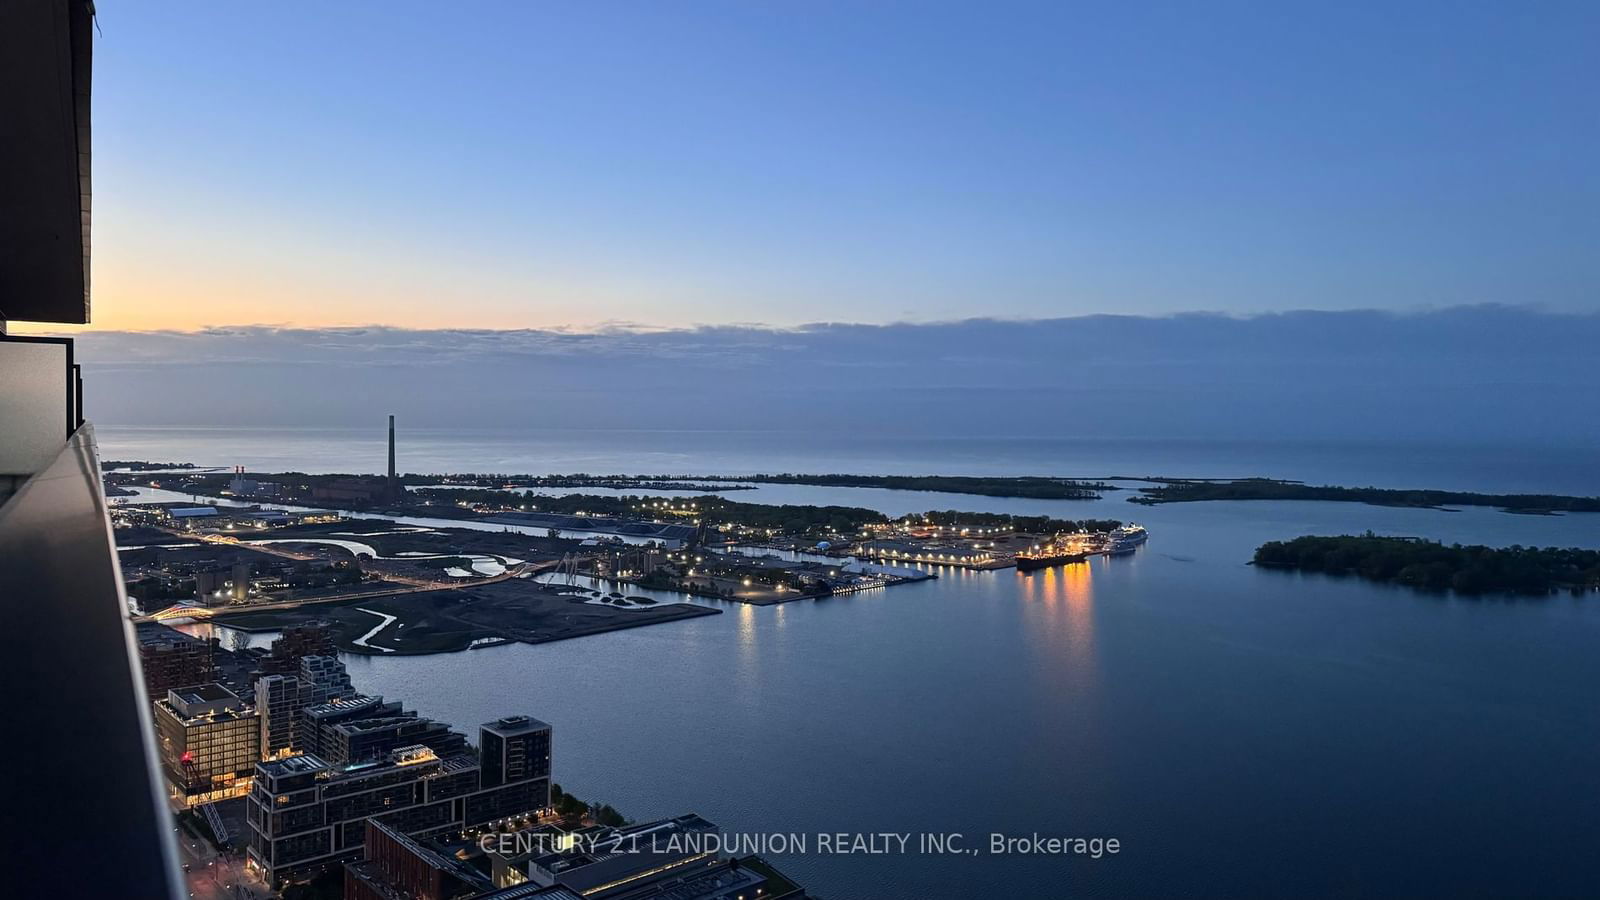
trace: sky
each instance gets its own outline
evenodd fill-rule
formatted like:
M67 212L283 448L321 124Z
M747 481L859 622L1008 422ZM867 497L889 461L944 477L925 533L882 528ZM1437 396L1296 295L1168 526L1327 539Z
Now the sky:
M93 331L136 331L260 325L299 329L378 325L398 329L692 329L697 326L907 323L1217 312L1240 318L1300 310L1424 311L1495 303L1565 314L1594 311L1600 267L1600 119L1592 92L1600 80L1600 5L1592 3L1071 3L693 2L677 3L157 2L99 3L94 90Z

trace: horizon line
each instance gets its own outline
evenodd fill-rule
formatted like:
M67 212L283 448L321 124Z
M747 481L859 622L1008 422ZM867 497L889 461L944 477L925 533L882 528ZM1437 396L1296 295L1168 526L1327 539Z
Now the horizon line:
M579 336L671 334L716 331L758 331L772 333L799 333L830 328L940 327L976 323L1028 325L1098 319L1164 321L1188 318L1220 319L1241 322L1304 315L1375 315L1393 319L1414 318L1463 311L1504 311L1552 317L1581 318L1600 317L1600 309L1583 310L1557 309L1538 303L1461 303L1397 309L1370 307L1318 308L1310 307L1248 312L1202 309L1157 313L1100 312L1040 317L1024 317L980 315L924 320L897 319L878 321L820 320L790 325L755 322L699 322L680 325L661 325L637 322L611 321L587 324L502 327L488 326L418 326L381 323L311 325L288 322L259 322L198 325L192 328L101 328L91 324L67 328L49 323L7 322L12 333L71 337L98 334L171 335L204 335L231 331L320 332L379 330L407 332L538 333ZM48 326L36 330L28 325Z

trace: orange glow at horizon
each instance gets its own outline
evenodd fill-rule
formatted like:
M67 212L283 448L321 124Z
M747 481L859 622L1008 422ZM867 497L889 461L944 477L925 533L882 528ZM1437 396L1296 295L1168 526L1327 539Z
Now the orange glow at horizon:
M464 297L462 287L445 287L430 283L386 284L296 283L286 278L256 279L201 272L169 277L154 273L128 273L146 277L109 277L96 272L91 305L91 323L71 330L140 331L196 331L214 327L257 325L286 327L325 328L381 325L402 328L478 328L493 329L582 327L604 324L592 317L597 308L619 305L581 291L545 291L531 286L514 297L502 288L484 292L497 300L484 303L484 294ZM68 326L50 326L51 331Z
M478 259L464 252L365 242L335 242L327 235L286 233L279 227L246 242L230 235L197 233L186 223L151 221L134 227L112 212L97 220L92 255L90 325L73 326L15 323L20 331L197 331L214 327L258 325L306 328L358 327L510 329L528 328L585 330L622 323L653 327L680 327L688 322L660 320L664 313L675 318L709 314L717 298L705 294L705 304L687 300L668 273L638 273L636 277L575 263L557 268L517 265L517 261Z

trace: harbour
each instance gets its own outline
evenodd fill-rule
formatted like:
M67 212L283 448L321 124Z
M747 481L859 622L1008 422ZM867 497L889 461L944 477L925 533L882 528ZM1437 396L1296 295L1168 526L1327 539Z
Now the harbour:
M696 809L731 830L786 832L949 830L966 834L1099 834L1120 841L1121 853L1101 858L877 856L869 867L837 855L789 854L776 862L830 900L897 894L1049 893L1066 877L1078 890L1170 895L1198 882L1245 894L1317 893L1325 853L1355 854L1369 840L1406 842L1419 857L1451 864L1369 867L1349 885L1398 884L1402 889L1512 892L1485 847L1464 867L1458 853L1476 837L1457 825L1483 812L1533 823L1543 891L1574 889L1587 815L1570 798L1588 769L1582 749L1600 738L1600 722L1579 691L1551 690L1547 671L1569 672L1572 685L1599 676L1584 637L1600 626L1593 603L1432 597L1347 579L1281 573L1245 564L1259 543L1296 534L1378 532L1451 541L1596 546L1591 516L1517 517L1478 507L1449 512L1341 503L1221 503L1139 507L1139 519L1154 537L1134 551L1026 573L931 561L884 565L939 577L899 587L768 606L580 581L576 586L715 606L722 614L554 643L487 644L469 654L350 656L351 673L365 689L411 698L425 714L470 721L491 714L508 690L538 694L541 708L581 746L650 745L651 766L619 765L606 753L563 757L564 782L644 817L681 812L685 788L656 774L665 765L695 782ZM738 496L760 502L866 505L894 518L943 507L1058 518L1115 517L1127 504L765 484ZM1519 795L1455 800L1446 785L1469 771L1508 763L1519 771ZM927 784L959 784L981 770L990 789L953 805ZM770 543L725 550L842 563L843 557ZM843 812L804 799L820 780L853 803ZM1393 813L1382 822L1356 821L1343 808L1382 800ZM1274 712L1271 726L1231 705L1239 697ZM1506 699L1494 712L1463 706L1486 693ZM732 736L718 741L683 741L684 727ZM1182 769L1159 766L1173 745L1187 748ZM1310 771L1342 773L1339 780L1290 778ZM1261 820L1297 823L1263 836ZM1200 847L1191 838L1200 830L1219 838ZM1261 779L1287 780L1285 789L1264 790ZM966 728L980 715L996 729Z
M896 824L968 833L1096 833L1121 840L1122 853L1108 859L1026 859L883 857L870 867L840 857L792 854L779 864L832 900L910 893L975 895L1000 883L1022 896L1045 896L1066 877L1078 890L1168 895L1200 883L1238 894L1315 893L1322 853L1353 853L1370 841L1404 841L1425 859L1454 861L1422 872L1410 862L1367 868L1352 885L1394 881L1417 890L1516 891L1483 854L1462 870L1457 848L1478 838L1459 824L1484 811L1537 823L1542 888L1577 887L1571 865L1589 827L1570 785L1587 782L1586 742L1600 737L1600 720L1576 686L1552 691L1544 672L1600 673L1586 647L1600 620L1593 604L1431 598L1343 579L1286 575L1244 565L1257 542L1287 530L1336 531L1365 527L1467 541L1516 542L1523 519L1487 511L1435 512L1292 503L1267 509L1239 504L1141 511L1156 536L1141 550L1028 574L927 565L937 580L815 603L725 607L725 615L569 642L415 659L364 658L351 671L440 715L474 716L510 685L533 691L581 667L583 682L547 695L552 717L572 725L585 746L619 746L645 735L654 761L719 788L697 811L739 831L894 831ZM619 766L601 754L563 761L575 786L606 786L608 800L644 815L666 814L682 803L678 787L645 768ZM1520 794L1470 799L1449 793L1449 780L1482 765L1515 766ZM1576 516L1543 524L1549 542L1597 544L1589 519ZM959 784L981 770L989 789L954 804L926 784ZM1350 805L1382 796L1393 814L1357 828ZM776 798L804 796L820 780L851 808ZM1507 701L1488 714L1461 705L1486 692ZM1271 726L1228 699L1242 696L1277 715ZM684 727L734 736L714 742L682 742ZM1187 748L1184 768L1156 765L1174 745ZM433 689L454 679L482 686L463 691ZM1261 820L1295 823L1272 834L1259 831ZM1338 772L1337 778L1297 778L1296 772ZM1191 812L1170 814L1175 794ZM997 727L969 728L980 713Z

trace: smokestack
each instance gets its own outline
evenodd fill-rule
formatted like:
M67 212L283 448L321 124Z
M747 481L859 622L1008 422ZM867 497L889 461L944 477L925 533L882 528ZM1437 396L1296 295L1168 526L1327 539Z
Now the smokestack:
M389 498L392 502L398 499L398 486L396 468L395 431L395 416L391 414L388 418L389 429L388 444L388 482L387 486Z

